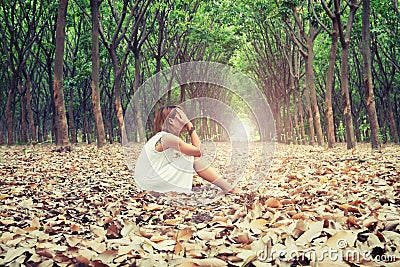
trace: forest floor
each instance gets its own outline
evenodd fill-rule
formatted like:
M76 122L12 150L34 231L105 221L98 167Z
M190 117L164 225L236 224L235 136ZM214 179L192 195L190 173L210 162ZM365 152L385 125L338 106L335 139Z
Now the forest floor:
M347 151L342 143L335 150L319 147L288 145L277 145L269 175L255 192L247 192L245 183L238 184L244 193L236 195L230 194L208 205L193 206L165 201L159 194L139 192L127 167L125 157L120 144L109 145L99 150L93 145L73 145L71 151L56 151L56 147L44 144L33 146L0 147L0 265L15 266L22 264L31 266L242 266L400 266L400 146L384 145L380 151L371 151L369 144L358 144L357 149ZM252 158L246 172L247 176L256 170L262 159ZM226 159L219 155L213 165L222 171ZM220 155L227 155L228 145L217 144ZM259 144L252 143L251 152L258 149ZM138 155L141 149L139 144L134 155ZM196 184L201 184L196 177Z

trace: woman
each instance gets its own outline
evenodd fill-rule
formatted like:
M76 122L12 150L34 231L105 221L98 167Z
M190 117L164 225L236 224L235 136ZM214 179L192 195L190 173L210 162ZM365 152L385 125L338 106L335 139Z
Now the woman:
M145 145L137 161L134 175L136 183L140 189L160 192L168 192L173 191L186 193L191 192L193 179L193 171L196 171L200 177L218 186L225 192L237 193L237 190L230 184L223 180L220 174L206 162L201 159L200 140L193 125L180 107L174 106L168 106L160 109L155 116L154 127L156 133ZM180 138L180 133L187 131L191 139L191 143L187 143Z

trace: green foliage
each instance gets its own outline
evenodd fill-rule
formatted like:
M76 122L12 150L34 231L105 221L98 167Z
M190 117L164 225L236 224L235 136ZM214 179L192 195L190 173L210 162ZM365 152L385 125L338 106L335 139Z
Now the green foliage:
M320 22L330 28L331 22L320 1L292 0L244 0L240 1L210 0L164 0L150 2L143 21L132 20L122 24L121 31L125 31L125 36L119 36L114 48L117 61L121 62L125 54L126 48L130 49L122 76L121 87L122 105L125 109L132 97L135 82L140 84L157 71L155 54L159 53L161 70L177 63L196 60L211 60L231 65L253 78L272 103L282 105L282 100L289 91L291 77L287 60L294 59L298 68L299 86L305 85L304 70L304 59L294 44L294 37L288 34L288 22L299 33L294 23L293 12L296 11L305 27L306 32L311 25L318 28ZM0 8L0 43L2 51L0 55L0 131L5 132L6 126L5 108L11 81L11 61L16 67L25 65L30 76L32 85L32 106L35 124L50 133L53 113L52 100L54 47L58 1L41 0L35 1L4 1ZM69 89L73 91L73 109L77 126L81 131L85 112L92 121L90 98L91 66L91 21L89 0L69 1L66 25L65 60L64 73L64 99L69 100ZM400 26L398 12L394 9L393 0L371 1L371 29L372 39L374 87L376 91L376 99L383 99L387 85L391 85L390 102L394 107L400 105L399 99L394 90L400 86L399 57L400 41L399 34ZM123 16L124 1L108 1L102 1L100 11L103 39L100 45L101 102L105 119L110 117L115 138L118 131L115 113L114 85L115 77L113 63L106 46L110 45L114 35L118 28L117 23ZM356 13L351 42L349 63L352 106L360 118L360 131L364 141L368 141L369 123L363 119L366 115L362 76L362 60L360 51L362 35L361 21L362 7ZM328 32L322 31L315 41L314 71L320 106L324 108L325 83L331 40ZM342 120L339 59L342 50L338 49L333 96L334 100L334 111L337 134L343 141L345 132ZM16 94L13 100L14 130L20 130L21 96L15 87ZM132 55L133 49L140 49L140 81L135 81L135 61ZM140 48L135 48L129 41L130 29L139 24L138 31L134 35L136 41L146 40ZM239 106L245 115L243 103L232 94L213 96L220 97L234 105ZM171 91L171 104L178 104L180 97L179 87ZM191 93L201 93L211 97L212 90L202 92L194 87L190 87L186 97ZM16 68L19 84L25 84L26 80L20 69ZM126 20L135 5L134 1L127 1ZM380 138L392 140L387 126ZM291 91L289 111L294 114L294 97ZM343 22L348 14L348 8L342 0ZM376 106L386 115L384 104L379 100ZM139 11L147 1L140 1L137 6ZM396 124L400 127L397 110ZM163 96L163 102L166 103L167 96ZM325 115L322 109L321 118Z

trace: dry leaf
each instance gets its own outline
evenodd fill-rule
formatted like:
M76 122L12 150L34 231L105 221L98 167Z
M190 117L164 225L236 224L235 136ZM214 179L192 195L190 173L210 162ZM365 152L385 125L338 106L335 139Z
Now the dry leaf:
M278 199L274 198L270 198L265 201L265 205L268 207L275 208L280 208L282 205L280 201Z
M208 258L204 259L195 259L191 260L198 266L203 267L214 267L227 266L228 264L220 259L216 258Z
M209 240L214 240L216 236L216 233L214 232L212 232L204 230L201 230L196 233L199 238L206 241Z
M178 230L177 236L177 240L182 241L186 241L190 239L193 235L195 231L190 229L191 228L185 228L181 230Z
M366 213L365 209L360 208L352 205L346 204L342 204L344 205L338 205L338 207L342 210L348 211L351 212L362 213Z

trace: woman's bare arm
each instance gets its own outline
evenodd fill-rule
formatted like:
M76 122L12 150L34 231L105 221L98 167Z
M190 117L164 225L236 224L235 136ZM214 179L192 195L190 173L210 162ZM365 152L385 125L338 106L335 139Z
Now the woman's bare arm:
M176 136L172 134L165 134L162 138L163 149L171 148L179 151L187 155L191 156L200 157L201 153L200 148L195 146L196 145L189 144L183 141L183 140Z

